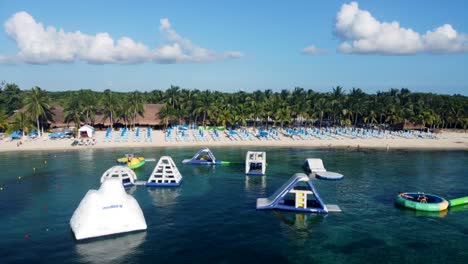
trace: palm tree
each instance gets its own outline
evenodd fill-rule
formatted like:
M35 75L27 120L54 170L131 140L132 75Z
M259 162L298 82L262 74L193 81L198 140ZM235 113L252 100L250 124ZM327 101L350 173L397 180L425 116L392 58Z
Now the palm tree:
M199 114L203 114L203 118L202 125L205 126L207 117L210 118L213 114L216 109L213 104L212 93L208 90L201 92L201 94L196 103L196 107L194 111Z
M275 115L275 119L279 121L280 123L280 127L283 128L284 121L285 122L291 122L291 111L289 105L288 105L285 103L284 103L280 106L282 107L277 108Z
M21 130L23 135L24 136L35 127L32 124L30 117L23 112L18 112L15 116L14 120L12 124L12 130L16 131L17 130ZM37 129L38 131L38 135L39 133L39 129Z
M113 128L114 120L114 118L117 114L118 106L116 97L115 97L110 89L106 89L103 94L101 98L101 105L103 109L104 113L104 117L103 122L108 118L110 118L110 121L111 129Z
M358 120L358 115L362 113L364 97L367 95L359 88L353 88L350 93L349 95L350 101L350 109L354 114L354 125L356 125Z
M234 120L233 120L235 124L239 124L241 126L246 126L247 124L247 119L248 115L245 107L242 106L244 105L239 104L235 107L234 114Z
M64 109L65 110L64 115L64 121L68 123L73 122L75 122L74 123L76 127L80 126L82 120L83 121L84 120L83 109L82 101L80 96L76 94L71 94L68 100Z
M38 131L38 136L41 137L41 132L40 119L43 118L47 121L50 114L50 106L48 102L49 101L46 93L36 86L36 87L32 88L30 92L27 93L24 102L27 111L36 122Z
M0 130L8 130L9 126L8 117L4 111L2 110L0 110Z
M165 103L166 103L172 106L173 109L176 109L177 104L178 106L179 92L180 88L177 86L172 86L172 84L170 88L166 90L165 97Z
M159 115L165 125L164 129L166 129L168 127L169 123L173 117L174 115L174 110L171 105L164 105L161 109Z
M318 115L320 119L319 125L320 129L322 127L322 123L324 115L328 109L327 107L328 105L327 100L323 97L322 97L318 99L316 103L316 114Z
M94 125L95 116L97 111L98 99L98 98L95 93L90 90L80 90L79 93L82 103L81 109L85 117L85 122L89 122L92 125Z
M333 117L333 123L334 123L341 120L337 120L342 113L343 105L344 101L346 98L344 90L342 86L337 86L333 88L332 89L330 106Z
M132 121L135 129L137 113L141 116L143 116L145 110L144 105L144 99L141 93L137 91L133 91L135 92L130 93L128 100L129 100L129 109L131 113L132 117Z
M163 102L164 94L162 91L158 90L154 90L147 94L147 96L145 92L145 96L146 98L149 103L161 103Z

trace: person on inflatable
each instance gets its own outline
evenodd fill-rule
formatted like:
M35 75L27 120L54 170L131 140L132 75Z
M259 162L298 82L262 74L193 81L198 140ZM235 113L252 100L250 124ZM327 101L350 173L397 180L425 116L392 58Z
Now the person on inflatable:
M423 203L427 203L428 201L426 196L424 195L419 195L417 199L419 201L417 202Z

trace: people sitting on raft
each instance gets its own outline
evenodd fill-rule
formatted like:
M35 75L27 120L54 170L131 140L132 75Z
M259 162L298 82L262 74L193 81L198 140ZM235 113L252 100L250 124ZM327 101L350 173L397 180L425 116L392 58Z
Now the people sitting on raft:
M126 155L127 157L127 161L130 162L134 157L134 155L132 154L128 154Z
M414 199L414 197L406 194L407 193L400 193L400 196L404 198L410 199Z
M427 203L428 201L426 196L424 195L419 195L417 199L419 201L417 202L423 203Z
M416 200L421 203L426 203L428 202L428 198L424 194L420 194L420 196L419 194ZM400 195L401 197L413 200L415 197L408 195L405 193L401 193Z

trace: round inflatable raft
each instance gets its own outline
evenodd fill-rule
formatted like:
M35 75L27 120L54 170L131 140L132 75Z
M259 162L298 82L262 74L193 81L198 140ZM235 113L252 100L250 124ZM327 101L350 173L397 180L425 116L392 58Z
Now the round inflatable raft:
M126 165L130 168L132 169L136 169L144 165L145 164L145 160L144 157L139 157L135 156L132 154L126 154L126 156L122 158L118 158L116 162L120 165Z
M316 178L320 179L331 180L339 180L343 178L345 176L343 175L338 173L325 171L323 172L316 172L315 174Z
M435 195L418 192L406 192L404 193L400 193L396 198L395 203L398 205L415 210L422 211L426 211L433 212L446 210L449 206L449 202L443 198Z

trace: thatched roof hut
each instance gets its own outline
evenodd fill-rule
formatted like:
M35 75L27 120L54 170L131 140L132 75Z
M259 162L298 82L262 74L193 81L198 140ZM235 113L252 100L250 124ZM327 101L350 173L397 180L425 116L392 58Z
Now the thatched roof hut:
M65 116L64 109L62 106L58 105L52 105L50 109L52 113L52 117L53 119L50 123L50 127L52 128L67 127L70 125L65 122L64 117Z
M165 105L161 104L145 104L145 111L143 115L144 116L137 115L136 122L137 125L144 126L154 126L161 125L162 121L160 117L160 112L162 108Z
M394 125L393 128L395 130L423 130L427 128L423 125L419 125L414 123L407 120L404 121L406 122L399 123Z
M165 104L144 104L144 112L142 117L138 113L135 121L137 126L157 126L161 125L162 121L160 117L160 113L161 109ZM111 125L109 117L104 120L104 114L99 112L95 116L94 121L94 125L101 127L107 127ZM114 120L114 124L123 124L125 120L119 119ZM134 122L131 119L130 122Z
M51 115L52 120L49 120L49 124L51 128L66 127L69 125L65 123L64 118L64 109L62 106L58 105L52 105L50 109L52 116ZM16 111L10 116L8 118L9 121L12 122L14 121L15 117L18 113L26 113L26 107L24 107Z

